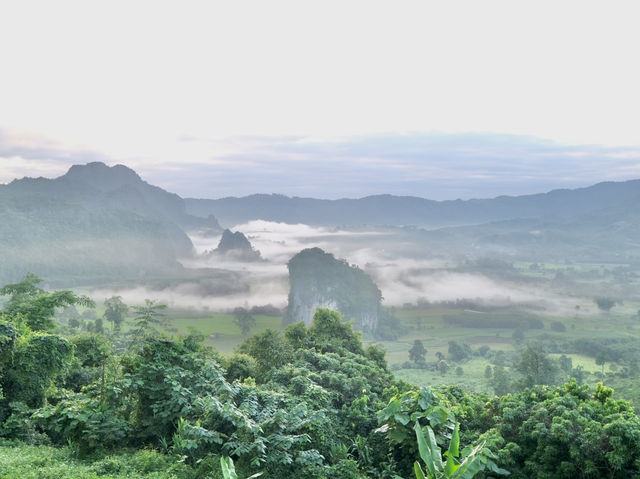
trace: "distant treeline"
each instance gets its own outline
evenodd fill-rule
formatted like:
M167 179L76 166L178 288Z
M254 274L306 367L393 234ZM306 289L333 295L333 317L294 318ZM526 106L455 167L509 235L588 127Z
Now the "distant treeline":
M515 309L534 311L542 311L546 309L540 303L518 302L512 302L508 297L501 301L490 301L480 298L457 298L454 300L431 301L425 298L419 298L415 304L409 303L403 304L403 309L438 309L442 308L449 309L459 309L483 312L512 311Z
M446 315L442 317L445 323L452 326L472 328L503 328L526 329L544 329L544 324L540 319L532 316L518 315L495 315L479 312L469 312L464 314Z

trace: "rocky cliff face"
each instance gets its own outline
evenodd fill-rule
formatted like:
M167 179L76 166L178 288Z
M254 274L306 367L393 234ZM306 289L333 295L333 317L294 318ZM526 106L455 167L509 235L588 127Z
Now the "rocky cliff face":
M239 231L234 233L228 229L225 229L217 248L210 253L212 254L225 256L238 261L260 261L260 252L254 249L249 241L243 233Z
M356 328L374 334L378 326L381 307L381 293L368 275L358 267L349 265L346 261L336 259L333 255L318 248L304 249L288 262L290 285L289 302L285 320L287 324L302 321L309 324L317 307L324 307L340 311L347 320L353 319Z

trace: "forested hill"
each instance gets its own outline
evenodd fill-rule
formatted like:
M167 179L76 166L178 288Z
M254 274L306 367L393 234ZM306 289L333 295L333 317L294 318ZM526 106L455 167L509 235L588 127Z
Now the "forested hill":
M586 188L553 190L547 193L519 196L501 196L496 198L446 201L435 201L417 197L384 195L370 196L358 199L322 200L318 199L259 194L240 198L232 197L213 200L209 199L185 199L187 213L203 217L213 215L223 224L228 226L258 219L290 223L301 223L330 226L345 225L409 225L433 227L473 224L523 218L541 218L561 220L596 214L602 211L632 211L640 199L640 179L623 182L604 182Z
M101 163L74 166L64 175L55 179L25 178L0 186L0 281L14 281L28 272L62 280L66 275L76 280L93 282L108 278L145 274L151 271L178 268L177 258L192 253L193 245L184 230L188 228L207 228L218 230L219 226L215 220L195 217L186 214L184 202L180 197L144 182L133 170L121 165L109 167Z

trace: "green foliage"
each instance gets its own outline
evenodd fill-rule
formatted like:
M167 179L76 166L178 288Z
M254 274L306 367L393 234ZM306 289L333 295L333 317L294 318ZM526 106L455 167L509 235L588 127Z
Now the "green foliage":
M167 306L163 304L156 304L154 300L145 299L145 305L133 307L135 326L134 334L138 339L158 332L157 327L164 324L164 315L162 312Z
M105 455L78 456L74 446L56 447L39 445L31 446L15 442L0 443L0 477L6 478L39 479L94 479L98 478L107 479L197 479L189 467L171 457L152 450L145 449L137 450L123 450Z
M596 388L595 399L590 396L588 386L580 386L574 380L562 387L536 386L517 395L510 395L494 399L488 406L487 417L495 426L485 434L488 444L499 449L498 455L501 463L513 473L514 477L529 477L537 479L582 477L591 478L610 477L614 479L632 477L640 473L637 455L640 445L640 421L627 402L612 399L612 389L600 386Z
M104 317L107 321L111 322L114 330L119 330L124 320L129 308L122 300L121 296L112 296L104 301L105 310Z
M490 382L494 390L496 395L502 396L510 392L511 388L511 382L507 370L502 366L496 365L493 370L493 376Z
M522 388L529 387L540 384L555 384L558 374L558 368L550 359L544 350L540 346L534 345L528 345L521 355L519 361L513 366L523 377L519 383Z
M7 402L21 402L30 407L39 407L44 403L46 391L52 384L54 378L63 371L70 361L72 356L72 346L70 342L59 336L38 332L29 332L17 338L11 352L11 358L6 362L1 380L4 393Z
M448 344L448 353L451 359L455 361L461 361L468 358L472 355L472 351L470 346L466 343L461 343L451 340Z
M339 353L343 350L362 355L364 354L360 334L355 332L351 323L345 323L341 313L325 308L318 308L314 315L308 334L314 346L322 352L335 352Z
M284 333L286 339L293 349L305 349L311 346L311 340L308 334L308 330L304 322L303 321L290 324L285 328Z
M611 298L607 297L595 297L594 301L600 310L608 313L615 305L615 300Z
M256 361L258 366L258 376L256 379L261 380L273 368L279 368L291 361L293 357L293 351L291 346L282 336L279 332L271 329L268 329L262 333L251 337L241 344L238 351L253 357Z
M483 408L478 404L472 404L472 399L460 390L450 389L439 395L426 387L393 396L387 406L377 414L381 426L377 431L385 434L392 448L391 452L397 464L397 470L404 475L415 473L417 477L441 478L452 477L471 477L478 472L487 470L495 474L506 474L495 462L497 458L489 448L484 449L481 445L473 449L469 448L462 450L463 457L461 461L456 460L460 455L459 445L460 441L459 425L454 416L452 409L456 410L470 425L474 424L466 416L478 417L481 412L478 407ZM438 443L443 444L447 439L451 439L449 449L445 454L448 459L444 463ZM415 460L419 454L428 470L426 474Z
M126 442L131 429L125 414L126 407L122 400L116 396L106 400L102 400L95 394L78 393L67 399L62 399L55 405L48 405L38 410L34 415L41 429L45 431L53 440L60 444L71 442L78 445L81 453L86 453L98 448L106 448L110 449L120 447Z
M236 353L228 359L225 378L230 382L237 380L241 381L249 377L256 378L258 371L258 363L253 357L242 353Z
M424 363L427 352L421 340L415 339L413 344L409 351L409 356L410 360L416 363Z
M0 288L0 295L10 296L4 310L10 320L22 320L33 330L43 331L52 329L54 324L53 319L57 308L63 308L73 305L81 305L89 307L95 306L92 300L85 296L78 296L67 290L49 293L37 286L43 280L32 274L27 274L20 283L10 284Z
M246 308L238 307L233 310L234 322L240 329L243 337L247 336L252 328L256 323L255 319L249 312Z
M98 334L92 334L91 333L74 336L71 341L74 346L75 357L83 367L100 367L104 362L112 354L112 344L105 336Z
M234 463L231 457L221 457L220 460L221 467L224 479L238 479L235 469ZM250 479L258 477L262 475L262 473L257 473L248 477L247 479Z
M229 387L218 365L207 354L200 344L187 337L177 341L149 336L141 343L139 352L125 359L123 363L123 371L130 386L130 392L134 401L135 408L132 414L133 425L136 429L138 437L144 441L158 441L163 438L170 438L174 433L179 418L188 416L199 396L217 396L229 391Z
M460 456L459 445L460 441L459 426L457 422L452 434L448 449L445 453L446 461L443 461L441 452L432 429L428 425L424 429L416 422L414 428L421 458L427 470L426 474L417 460L414 464L414 471L417 479L470 479L482 470L480 453L484 447L484 443L477 445L460 460L456 460Z

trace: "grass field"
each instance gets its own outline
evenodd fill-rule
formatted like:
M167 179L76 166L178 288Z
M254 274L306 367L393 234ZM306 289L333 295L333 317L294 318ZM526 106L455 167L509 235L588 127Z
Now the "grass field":
M239 345L243 340L240 328L233 321L234 318L232 314L219 313L213 313L209 315L203 315L177 311L170 311L167 315L172 329L175 328L177 334L185 335L194 330L205 336L206 344L211 345L219 351L225 354L232 353L235 347ZM256 322L250 333L252 335L260 333L268 329L273 329L277 330L281 329L282 323L282 318L278 316L254 315Z
M147 450L125 451L107 456L79 458L72 447L31 446L20 443L2 442L0 439L0 479L155 479L177 479L189 477L187 469L183 464L174 462L154 451Z

